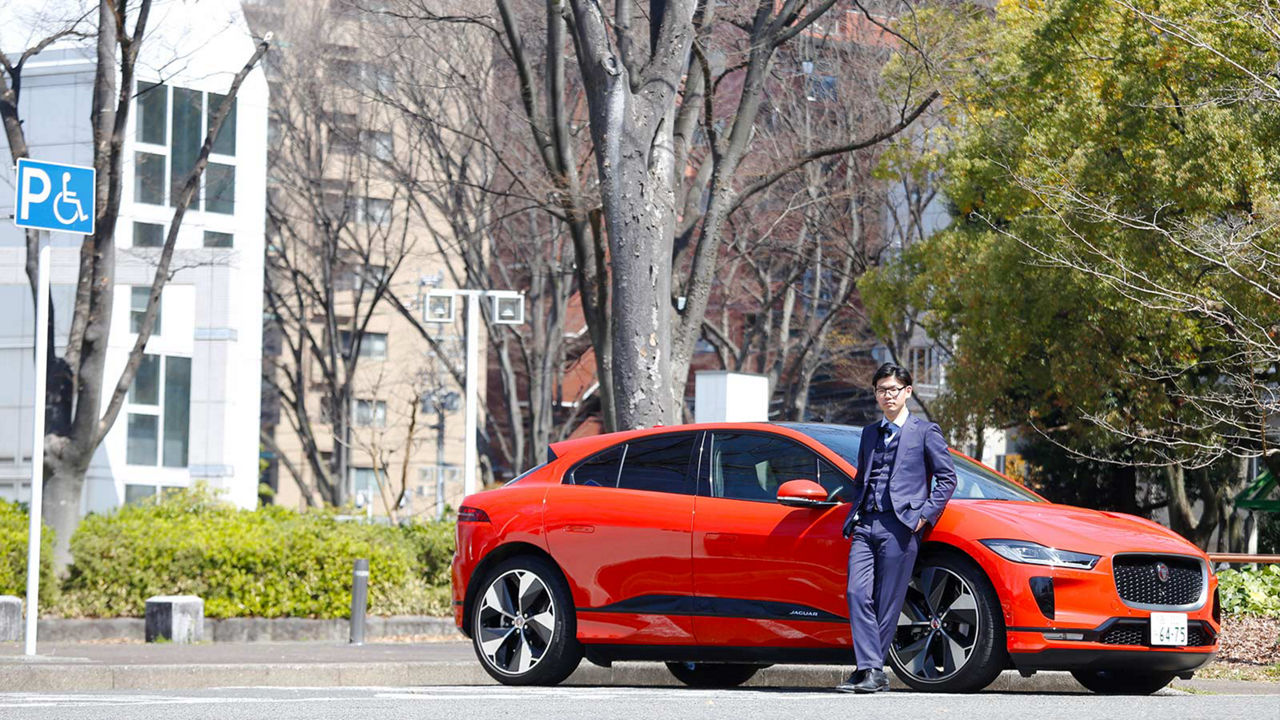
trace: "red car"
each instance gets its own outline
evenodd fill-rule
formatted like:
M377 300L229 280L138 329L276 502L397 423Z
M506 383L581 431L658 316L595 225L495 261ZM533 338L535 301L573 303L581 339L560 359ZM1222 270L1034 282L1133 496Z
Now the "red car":
M488 673L504 684L555 684L569 676L583 657L597 664L639 659L665 661L675 677L694 686L733 686L747 681L759 668L776 663L854 664L845 596L849 542L840 535L847 512L841 493L856 473L860 428L816 424L739 423L690 425L608 434L554 444L548 462L499 488L467 497L459 511L452 574L455 618ZM889 659L895 674L914 689L950 692L980 691L1002 671L1070 670L1083 685L1097 692L1150 693L1206 664L1215 654L1219 629L1217 582L1205 553L1173 532L1143 518L1053 504L975 461L956 454L957 488L939 523L925 536Z

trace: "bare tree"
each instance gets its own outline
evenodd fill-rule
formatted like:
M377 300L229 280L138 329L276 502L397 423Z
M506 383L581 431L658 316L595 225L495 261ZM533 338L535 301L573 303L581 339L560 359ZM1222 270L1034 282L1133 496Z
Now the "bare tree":
M281 401L284 417L301 446L301 463L285 463L309 505L347 505L355 439L353 424L363 368L369 359L386 357L388 337L374 321L394 309L390 301L393 283L404 281L401 269L416 247L408 219L412 200L404 185L380 170L393 142L391 127L379 108L361 102L360 88L364 80L358 49L346 29L335 26L326 3L299 3L291 7L281 32L289 44L270 59L275 91L271 112L274 141L268 167L272 183L268 196L270 246L267 255L266 302L281 351L264 376ZM286 454L269 432L263 436L279 457ZM416 369L401 368L409 377Z
M495 323L490 307L482 305L481 314L489 341L490 367L496 369L498 401L489 403L486 427L491 464L516 472L545 461L548 444L567 435L583 414L573 410L596 406L561 397L565 370L589 354L592 345L567 333L576 276L574 242L587 225L571 220L582 197L573 197L580 180L552 181L539 149L531 144L527 133L511 131L523 121L522 98L510 64L500 62L492 35L471 24L395 22L370 24L369 31L380 51L371 60L381 66L386 82L365 87L368 100L396 114L401 148L383 164L411 191L413 211L430 249L443 265L443 280L457 287L519 289L526 295L526 323L514 326ZM409 298L394 298L427 342L438 341L411 311ZM585 130L567 140L566 157L573 157L585 142ZM460 368L448 363L446 369L462 384Z
M59 357L51 335L48 407L49 422L45 442L44 517L55 533L55 564L64 568L70 561L69 540L78 523L85 475L95 450L113 426L138 369L155 323L160 293L171 275L175 242L185 214L199 187L215 139L232 107L239 88L269 46L265 38L232 81L223 101L213 112L195 164L180 185L175 187L174 212L158 257L143 320L125 365L103 405L104 376L112 308L116 257L115 234L122 198L125 130L132 105L137 62L147 31L152 2L141 0L132 5L102 1L96 8L96 26L86 17L76 18L21 53L16 61L4 58L0 101L10 153L15 161L28 152L18 111L22 64L62 37L91 37L96 45L96 67L91 117L96 176L94 233L82 245L72 319L64 353ZM28 273L33 279L37 246L32 233L27 233Z
M876 173L889 142L807 164L766 187L729 218L721 282L712 295L703 331L718 351L722 367L767 374L782 418L805 419L811 385L820 369L850 362L875 343L857 295L857 279L887 251L899 245L892 222L899 210L888 181ZM774 67L753 147L744 160L744 172L763 176L795 157L892 123L901 110L887 90L886 68L899 54L898 40L857 14L823 32L807 32L782 52ZM928 120L927 112L893 144L906 144ZM919 84L920 67L904 67L906 87Z
M724 233L730 217L760 192L809 163L881 144L908 126L937 98L935 93L906 93L894 116L867 134L809 148L764 172L752 173L744 160L751 148L775 54L822 19L841 20L831 1L701 3L694 0L652 1L646 12L628 0L605 4L589 0L551 1L540 10L497 0L492 14L445 7L419 0L405 0L382 12L413 22L476 27L496 42L521 100L507 127L524 132L540 173L527 188L554 187L549 203L539 199L529 203L564 223L575 253L575 276L601 380L602 413L606 428L650 425L677 419L694 344L703 335L703 320L720 265ZM582 166L586 158L594 159L594 175ZM578 132L589 128L589 144Z

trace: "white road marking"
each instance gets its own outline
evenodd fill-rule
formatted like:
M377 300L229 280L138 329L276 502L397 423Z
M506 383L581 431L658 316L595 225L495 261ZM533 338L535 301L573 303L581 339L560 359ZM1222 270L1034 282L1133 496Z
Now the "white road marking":
M492 701L519 701L540 700L550 697L583 700L606 700L640 696L659 699L670 698L683 700L733 697L740 700L763 691L748 688L733 690L709 690L673 687L668 688L610 687L554 687L524 688L460 686L439 686L430 688L410 689L383 687L317 688L251 688L264 695L247 697L139 694L92 694L0 693L0 709L41 708L76 708L118 706L213 705L357 702L378 699L425 702ZM768 692L771 701L830 699L830 692L802 692L788 693ZM307 691L327 693L317 697L289 697L294 694ZM250 688L223 688L242 692Z

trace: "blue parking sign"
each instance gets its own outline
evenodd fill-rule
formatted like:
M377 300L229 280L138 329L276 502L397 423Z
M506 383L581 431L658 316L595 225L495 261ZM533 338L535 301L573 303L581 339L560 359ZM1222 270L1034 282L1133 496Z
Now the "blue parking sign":
M90 235L94 233L95 172L94 168L39 161L24 158L18 160L15 205L15 224L22 227Z

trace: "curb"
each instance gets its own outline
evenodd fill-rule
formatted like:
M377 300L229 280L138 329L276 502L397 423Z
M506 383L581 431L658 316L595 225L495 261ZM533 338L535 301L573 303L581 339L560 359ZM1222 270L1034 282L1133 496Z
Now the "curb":
M225 642L245 643L260 642L346 642L351 631L348 619L264 618L230 618L218 619L204 618L205 639L218 643ZM75 619L42 618L38 621L37 636L41 642L85 642L109 640L129 640L144 641L146 621L142 618ZM365 627L365 638L371 640L388 637L413 636L465 639L459 632L451 617L422 616L367 616Z
M0 663L0 687L9 692L58 692L120 690L179 690L227 687L333 687L376 686L403 687L496 685L476 662L203 664L104 664L47 660ZM584 686L682 687L661 663L645 662L616 663L610 669L583 663L564 684ZM762 669L745 687L777 687L831 690L850 673L848 666L779 666ZM986 690L997 692L1086 692L1067 672L1040 672L1030 678L1021 678L1016 671L1006 671ZM898 690L907 689L890 672L891 688Z

